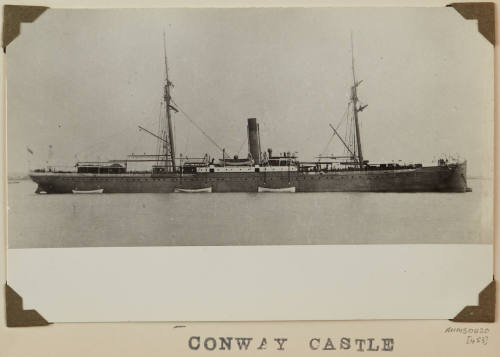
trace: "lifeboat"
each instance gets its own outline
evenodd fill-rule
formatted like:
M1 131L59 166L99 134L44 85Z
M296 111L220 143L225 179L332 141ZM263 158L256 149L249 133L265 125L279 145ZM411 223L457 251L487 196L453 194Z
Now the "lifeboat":
M79 190L75 189L71 191L73 192L71 193L76 194L101 194L103 193L103 189L87 190Z
M176 188L175 188L174 192L179 193L211 193L212 191L212 187L208 187L206 188L194 189Z
M258 192L265 192L284 193L294 193L296 192L296 188L294 187L276 188L258 187Z

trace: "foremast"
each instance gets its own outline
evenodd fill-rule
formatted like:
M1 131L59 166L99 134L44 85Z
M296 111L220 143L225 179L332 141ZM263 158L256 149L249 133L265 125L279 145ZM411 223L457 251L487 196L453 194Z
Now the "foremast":
M165 137L163 142L165 159L166 161L166 170L170 172L176 172L175 153L175 148L173 132L172 117L171 110L173 109L176 111L171 102L171 87L173 87L172 81L170 83L168 72L168 66L166 48L166 36L164 31L164 50L165 72L165 76L164 97L166 114L167 122L167 130L165 133Z
M352 33L351 35L351 41L352 61L352 65L353 85L351 88L351 101L353 105L353 110L355 127L355 131L356 139L355 137L357 151L356 155L359 168L364 168L364 161L363 157L361 140L359 124L358 113L362 111L367 105L362 105L358 106L359 100L357 94L357 87L361 84L362 80L358 81L356 80L354 60L354 51Z

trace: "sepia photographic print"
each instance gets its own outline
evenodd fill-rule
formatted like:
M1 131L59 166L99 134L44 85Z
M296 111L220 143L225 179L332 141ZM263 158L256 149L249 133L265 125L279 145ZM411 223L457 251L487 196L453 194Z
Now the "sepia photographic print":
M477 295L492 279L493 207L493 45L476 26L451 7L439 8L310 8L45 9L32 23L22 23L20 34L6 46L6 73L9 285L49 321L70 321L405 318L453 318L464 306L477 304ZM96 308L90 315L75 311L79 299ZM136 277L142 296L133 295L127 282ZM167 299L157 289L158 280L174 296ZM118 296L126 296L123 309L111 306ZM84 295L95 288L104 289L101 298ZM137 303L151 302L151 311Z

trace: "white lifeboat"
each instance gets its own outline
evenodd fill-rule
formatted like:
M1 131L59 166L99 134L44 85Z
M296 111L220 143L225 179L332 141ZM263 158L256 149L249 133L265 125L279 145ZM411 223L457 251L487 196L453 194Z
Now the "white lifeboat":
M275 188L259 187L261 186L258 187L258 193L263 192L282 193L295 193L296 191L296 187Z
M87 190L79 190L75 189L71 191L73 192L71 193L76 194L101 194L103 193L103 189Z
M211 193L212 191L212 187L208 187L206 188L194 189L176 188L175 188L174 192L179 193Z

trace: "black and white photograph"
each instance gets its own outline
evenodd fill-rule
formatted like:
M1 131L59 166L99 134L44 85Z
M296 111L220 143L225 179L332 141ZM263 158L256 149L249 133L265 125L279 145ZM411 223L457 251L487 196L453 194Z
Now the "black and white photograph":
M126 262L149 261L140 275L149 277L142 291L147 292L164 267L169 273L164 283L181 289L213 270L224 280L239 272L264 289L276 273L289 274L284 285L296 283L297 295L275 286L254 303L273 307L283 294L295 297L269 314L232 314L224 301L242 302L200 281L198 288L215 301L214 313L205 316L193 294L189 295L190 313L183 316L167 308L164 315L135 310L132 295L126 301L128 312L112 311L112 298L106 296L104 321L186 319L255 319L452 318L491 281L493 265L493 44L478 29L477 22L467 20L451 7L437 8L179 8L163 9L46 9L32 23L22 23L20 33L6 48L7 163L9 283L44 316L43 304L56 304L40 287L55 285L84 299L77 288L66 284L71 274L95 282L98 276L107 276L109 290L121 291L110 281L132 279ZM362 298L376 287L353 287L352 280L357 278L389 283L401 302L414 292L406 283L418 290L422 306L412 310L384 299L385 290L367 306ZM96 321L101 314L72 314L70 306L46 307L45 313L51 321ZM342 296L332 303L333 312L323 310L332 295ZM298 309L299 300L312 306L320 293L317 307ZM53 283L36 280L57 271ZM354 304L352 309L338 311L349 300ZM157 292L151 306L163 305ZM34 267L36 258L50 263ZM75 257L94 252L97 258Z

